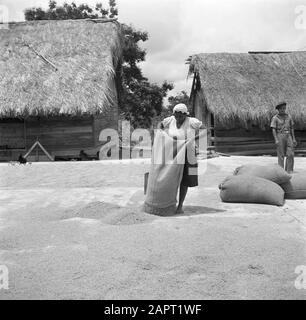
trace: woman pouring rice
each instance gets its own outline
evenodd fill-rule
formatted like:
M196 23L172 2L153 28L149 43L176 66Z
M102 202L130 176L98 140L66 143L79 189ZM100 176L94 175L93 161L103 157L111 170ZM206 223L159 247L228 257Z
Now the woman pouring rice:
M195 145L196 131L200 129L202 125L201 121L195 118L189 116L188 110L185 104L177 104L173 110L173 115L164 119L161 124L160 129L155 136L152 155L152 162L150 170L147 192L144 208L145 212L162 215L170 215L174 213L183 213L183 204L189 187L194 187L198 185L197 164L195 150ZM176 208L176 199L179 188L179 202ZM173 161L166 161L172 157Z

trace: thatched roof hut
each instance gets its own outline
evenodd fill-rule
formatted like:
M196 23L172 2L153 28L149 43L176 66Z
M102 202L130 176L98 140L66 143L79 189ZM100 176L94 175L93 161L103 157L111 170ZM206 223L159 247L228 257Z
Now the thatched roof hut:
M289 111L298 127L306 129L306 52L290 52L286 53L253 53L216 53L198 54L191 57L190 64L190 72L194 73L199 82L192 90L192 95L200 94L209 112L213 114L216 123L226 128L234 127L239 123L246 128L250 123L268 128L271 118L275 113L274 105L283 100L287 102Z
M54 158L59 157L73 158L82 150L94 156L103 142L99 140L99 133L105 128L118 128L118 109L120 90L122 50L121 51L122 37L120 23L114 22L83 20L72 20L52 21L48 20L13 23L9 23L9 28L0 30L0 161L15 160L20 153L25 154L37 140Z
M115 69L121 55L120 26L116 23L96 23L84 20L67 20L63 21L34 21L18 23L10 23L9 28L0 30L0 117L25 117L32 115L47 116L65 114L69 115L92 114L99 114L112 104L114 98L114 91L110 89L109 84L115 76Z

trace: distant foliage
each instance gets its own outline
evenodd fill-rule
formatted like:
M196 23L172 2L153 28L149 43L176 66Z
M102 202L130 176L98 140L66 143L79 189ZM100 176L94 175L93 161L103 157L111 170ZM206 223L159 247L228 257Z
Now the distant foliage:
M130 120L132 125L135 127L147 128L151 126L152 120L156 115L160 115L163 107L163 99L167 96L167 92L173 89L173 85L165 81L162 85L153 84L149 82L147 78L143 76L142 71L138 64L143 61L145 61L146 51L140 47L139 43L144 42L148 40L148 33L144 31L137 31L131 26L123 25L124 32L123 59L123 75L122 79L123 85L123 96L121 110L124 115L125 119Z
M189 112L191 112L192 111L189 105L189 95L185 92L187 91L181 91L181 92L174 96L170 96L168 99L168 104L167 108L171 114L175 105L181 103L185 104L188 108Z
M156 128L161 121L165 118L171 116L173 113L173 109L176 104L183 103L186 105L191 115L192 113L191 106L190 106L188 94L184 91L180 92L174 96L169 96L168 99L168 103L166 107L163 107L160 114L154 117L153 123L153 127Z
M173 88L173 85L165 82L161 86L151 83L144 79L143 80L130 82L128 86L125 86L124 95L123 97L125 118L131 121L131 123L134 127L149 128L152 123L152 119L161 114L163 107L163 99L167 96L167 92Z
M24 12L25 18L27 21L36 20L45 20L46 18L46 12L41 8L29 8L31 9L26 9Z
M77 5L73 2L71 4L65 3L61 6L57 5L56 1L50 0L49 3L49 7L45 12L41 7L35 8L29 8L24 11L25 19L26 21L35 20L57 20L78 19L82 19L89 18L93 19L101 17L106 18L112 18L117 17L118 11L115 0L109 0L109 8L104 8L101 3L97 3L94 9L87 4L83 4Z

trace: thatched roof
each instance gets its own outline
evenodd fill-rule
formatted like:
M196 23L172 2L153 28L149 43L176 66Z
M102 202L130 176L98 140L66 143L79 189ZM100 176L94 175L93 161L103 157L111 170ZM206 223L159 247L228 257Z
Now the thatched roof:
M110 79L115 76L115 68L121 56L120 28L117 23L95 23L84 20L67 20L63 21L33 21L18 23L11 23L8 30L0 29L0 117L9 117L33 115L48 115L67 114L72 115L101 113L107 108L112 106L114 99L114 91L109 88Z
M199 54L191 57L190 66L190 72L196 72L199 76L201 85L200 92L206 101L208 109L212 112L219 123L228 127L238 119L241 122L245 125L251 122L255 124L264 125L269 125L270 119L275 113L275 105L281 101L286 101L288 109L290 113L299 127L306 128L306 52L292 52L288 53L255 54L243 53L219 53Z

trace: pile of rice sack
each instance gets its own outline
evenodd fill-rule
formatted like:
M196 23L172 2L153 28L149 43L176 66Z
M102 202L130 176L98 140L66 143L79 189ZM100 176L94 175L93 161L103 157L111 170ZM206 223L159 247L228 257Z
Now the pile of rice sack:
M303 173L299 173L293 174L291 179L287 182L281 185L281 186L285 192L285 198L288 199L306 199L306 172L301 172Z
M257 203L275 205L280 206L284 205L285 199L306 199L306 172L289 175L283 168L278 165L266 165L264 166L251 164L247 164L237 168L232 176L228 176L219 186L220 192L220 196L223 202Z

